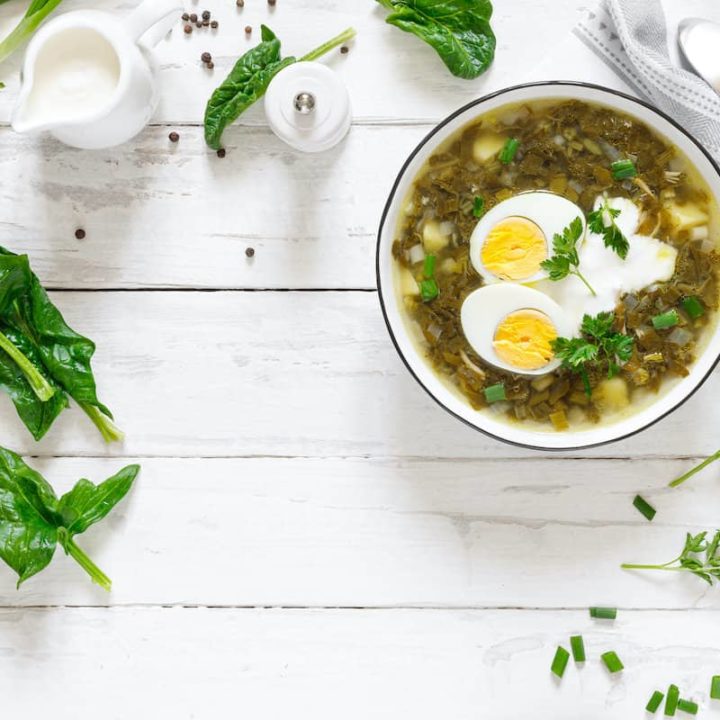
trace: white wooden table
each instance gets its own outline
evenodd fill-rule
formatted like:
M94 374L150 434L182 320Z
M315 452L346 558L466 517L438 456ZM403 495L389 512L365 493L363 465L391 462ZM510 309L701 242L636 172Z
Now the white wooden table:
M5 397L0 398L0 443L27 456L61 490L82 475L100 481L130 460L144 466L134 493L107 521L82 537L80 542L115 582L110 596L91 584L74 563L59 553L51 568L16 592L11 572L0 566L0 693L3 717L36 719L52 709L53 718L308 720L535 718L599 720L639 718L650 691L675 680L690 696L707 697L710 675L720 674L720 593L694 578L637 576L619 570L620 561L670 560L688 530L713 529L719 519L719 469L710 470L680 491L667 490L666 481L718 446L720 376L672 417L629 441L572 457L517 450L476 434L438 409L410 379L389 342L374 289L373 250L381 206L401 161L437 120L472 97L525 79L575 23L582 0L497 0L494 23L500 42L492 72L474 82L454 80L425 45L383 23L383 12L370 0L279 0L273 12L263 0L248 0L242 13L232 0L206 0L222 27L216 34L176 32L159 47L163 100L153 125L130 145L92 154L13 134L6 124L17 87L17 59L2 70L8 87L0 95L0 244L27 253L71 324L97 341L96 371L102 396L128 434L124 446L107 448L80 412L72 410L39 445L30 441ZM269 22L289 53L300 54L352 24L360 33L349 54L329 57L351 88L356 120L346 143L321 156L302 156L286 148L264 127L259 107L226 133L228 156L221 160L205 148L199 123L206 97L248 45L242 28ZM548 671L555 646L577 632L583 633L591 660L557 684ZM611 678L596 660L607 649L616 649L627 669ZM621 608L615 624L591 621L586 608L600 603ZM659 508L650 525L630 505L638 491ZM214 74L201 67L198 56L207 49L215 56ZM99 0L95 4L127 11L132 1ZM176 146L166 139L173 128L182 137ZM63 8L93 5L65 0Z

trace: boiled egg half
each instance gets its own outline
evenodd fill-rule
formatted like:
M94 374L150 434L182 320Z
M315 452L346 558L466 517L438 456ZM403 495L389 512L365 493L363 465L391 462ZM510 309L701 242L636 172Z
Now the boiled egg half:
M472 292L463 303L461 310L461 323L465 336L475 352L485 361L503 370L522 375L540 375L553 371L559 364L559 360L555 359L551 344L556 337L569 337L572 333L572 324L559 304L541 292L518 284L507 283L484 286Z
M540 280L547 276L540 264L552 254L552 240L555 233L560 234L575 218L580 217L585 225L585 217L580 208L564 197L543 191L523 193L503 201L491 209L480 219L471 236L469 254L471 263L487 284L508 281L525 283Z

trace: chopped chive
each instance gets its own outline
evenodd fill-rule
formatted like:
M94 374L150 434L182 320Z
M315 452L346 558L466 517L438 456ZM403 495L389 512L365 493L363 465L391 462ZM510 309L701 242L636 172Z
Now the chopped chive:
M617 160L611 164L612 175L615 180L623 180L635 177L637 174L637 170L632 160L628 159L624 159L622 160Z
M720 700L720 676L713 676L711 682L710 699Z
M423 271L424 278L428 279L432 279L434 275L437 257L434 254L430 254L425 257Z
M698 710L698 706L695 702L681 698L678 701L677 709L688 714L693 715L697 715Z
M558 646L551 666L551 672L561 679L563 676L570 656L569 652L562 646Z
M624 668L624 666L620 659L614 651L609 651L602 654L601 658L605 664L610 673L616 673L622 671Z
M485 398L488 403L492 403L506 400L506 395L504 383L498 383L498 384L490 386L484 389Z
M664 694L660 691L656 690L651 697L648 702L645 708L647 712L652 713L656 712L660 706L664 698Z
M645 500L640 495L636 495L633 501L633 505L648 521L652 521L656 514L656 510Z
M664 716L675 716L679 700L679 689L675 684L671 684L668 689L666 697L666 701L664 711Z
M508 138L499 155L500 162L504 164L509 164L514 159L520 144L518 140L514 138Z
M697 296L688 296L681 301L681 305L690 318L694 320L704 315L705 311L703 304Z
M589 609L591 618L614 620L617 616L617 608L592 607Z
M479 218L484 214L485 210L485 201L483 197L479 196L475 196L473 204L473 213L474 217Z
M421 297L424 302L428 302L436 298L439 294L439 289L435 280L431 278L429 279L425 279L420 281L419 285Z
M586 659L584 643L582 635L570 636L570 641L573 658L576 663L585 662Z
M652 317L652 324L656 330L667 329L678 324L680 318L676 310L672 309L667 312Z

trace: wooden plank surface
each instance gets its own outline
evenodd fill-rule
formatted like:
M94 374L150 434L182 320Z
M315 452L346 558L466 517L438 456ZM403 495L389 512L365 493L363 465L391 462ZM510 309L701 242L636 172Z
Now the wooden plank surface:
M172 605L334 607L503 607L584 608L597 604L630 608L720 608L718 594L698 578L670 573L633 573L620 570L620 562L666 562L680 553L686 531L714 530L720 466L709 470L681 489L667 489L667 482L688 467L688 461L575 461L551 460L497 461L266 459L138 459L144 468L133 494L107 521L80 538L79 543L114 580L112 595L91 584L72 560L58 553L51 568L16 591L9 570L0 566L0 605ZM30 460L62 493L82 475L98 481L120 469L119 459ZM659 510L651 524L631 506L638 492Z
M702 717L716 717L719 703L708 701L710 677L718 672L720 616L717 611L622 613L616 624L591 621L586 612L389 610L259 610L127 608L109 609L0 610L0 690L6 704L23 709L24 717L43 717L51 707L54 719L68 720L100 713L109 720L151 716L159 719L237 717L272 720L296 717L394 720L398 718L475 720L481 716L509 720L525 717L575 720L579 717L619 720L643 716L645 703L655 689L676 681L686 696L700 701ZM570 663L562 682L555 681L548 670L556 646L575 632L583 633L589 659L581 669ZM597 656L613 648L627 667L621 675L609 676Z

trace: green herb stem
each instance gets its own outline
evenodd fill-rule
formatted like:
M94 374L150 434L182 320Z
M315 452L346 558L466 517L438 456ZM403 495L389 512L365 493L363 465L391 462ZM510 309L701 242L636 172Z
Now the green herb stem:
M43 402L47 402L55 393L55 389L42 374L18 348L2 333L0 333L0 347L18 366L27 380L36 396Z
M109 592L112 586L112 580L106 575L74 541L72 538L66 538L63 542L63 546L67 554L71 556L88 574L94 582Z
M354 28L349 28L338 35L300 58L302 62L315 60L329 52L336 47L350 40L355 37L357 33Z
M597 296L597 293L589 283L585 277L581 274L579 270L575 270L570 273L577 276L586 286L593 296Z
M669 483L669 487L677 487L708 466L720 458L720 450L719 450L692 469Z
M87 403L79 403L83 410L96 426L100 432L103 438L107 442L121 442L124 438L124 434L115 424L112 419L95 406Z
M29 36L33 34L42 21L59 5L62 0L47 0L44 4L42 0L31 4L26 14L14 29L0 43L0 63L16 51Z

